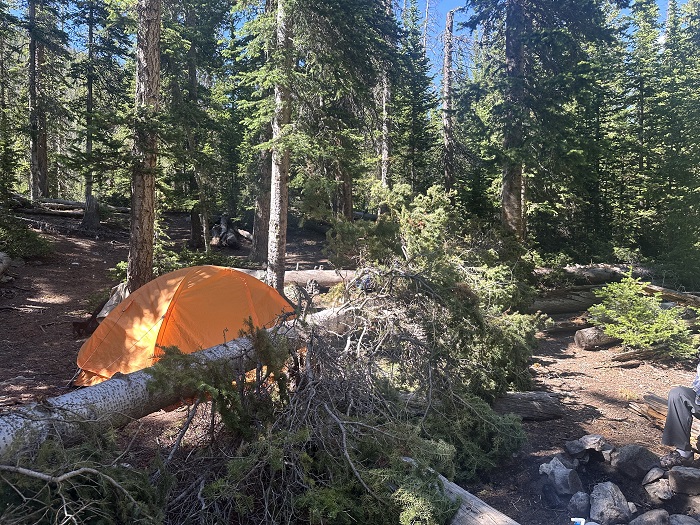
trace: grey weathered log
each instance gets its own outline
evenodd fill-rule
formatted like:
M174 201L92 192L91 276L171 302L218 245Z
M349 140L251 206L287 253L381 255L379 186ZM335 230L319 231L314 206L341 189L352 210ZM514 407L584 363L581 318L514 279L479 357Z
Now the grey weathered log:
M11 259L8 254L4 253L5 252L0 252L0 276L10 267Z
M78 390L18 409L0 416L0 457L9 451L44 442L49 436L59 435L64 438L78 438L84 433L83 425L89 424L98 429L121 426L192 396L195 392L181 386L168 391L155 391L147 387L152 381L152 376L146 369L125 375L119 373L111 379L97 385ZM244 372L255 367L256 361L251 341L245 337L195 353L195 360L200 363L224 362L230 365L234 372ZM343 331L337 325L343 322L338 309L329 309L310 316L309 323L313 325L321 325L335 331ZM279 328L281 334L290 339L295 339L301 336L297 323L290 322Z
M577 287L553 291L537 298L527 310L528 313L542 312L548 314L552 314L575 313L584 311L600 301L594 294L593 291L598 286L581 286Z
M285 284L297 284L304 286L311 280L315 280L321 288L329 288L337 284L344 282L348 282L356 275L354 270L316 270L290 270L286 271L284 280ZM262 280L265 278L265 271L261 270L243 269L237 267L237 270Z
M561 418L564 414L564 410L557 395L540 391L532 391L530 392L509 392L495 401L493 407L494 411L500 414L507 414L511 413L520 416L523 420L538 421L543 421Z
M454 503L459 502L460 506L448 523L451 525L521 525L495 509L460 486L450 481L442 475L438 474L438 479L442 487L443 493ZM416 467L417 463L414 459L405 456L402 460ZM427 469L433 472L432 469Z
M700 298L696 295L686 293L650 284L646 284L644 287L644 291L650 294L654 294L656 293L660 294L661 298L668 301L673 301L685 305L700 306Z
M490 506L480 499L458 485L448 480L443 476L439 474L439 479L442 484L445 493L452 502L460 502L460 506L455 514L448 523L451 525L519 525L518 523Z
M601 327L592 327L579 330L577 331L574 337L574 342L584 350L592 350L612 345L620 342L620 340L606 335Z

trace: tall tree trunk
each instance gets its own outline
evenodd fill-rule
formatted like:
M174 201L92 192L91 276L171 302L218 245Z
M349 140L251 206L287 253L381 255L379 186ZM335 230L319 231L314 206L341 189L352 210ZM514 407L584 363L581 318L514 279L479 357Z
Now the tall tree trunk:
M291 123L291 92L288 84L292 65L292 57L291 24L285 8L285 0L278 0L277 13L277 50L281 57L281 80L275 84L275 107L272 125L272 136L274 144L272 151L272 161L268 253L267 282L283 294L286 251L286 238L288 206L288 182L290 162L290 153L288 147L280 142L286 126Z
M155 193L157 161L157 133L154 124L158 109L158 102L160 83L160 53L161 7L160 0L138 0L138 20L136 80L136 116L133 154L134 160L132 175L131 226L127 273L127 288L132 292L152 279L153 275L153 255L155 211Z
M29 0L29 29L30 33L29 52L29 99L30 133L30 170L31 174L30 193L30 199L35 200L48 196L47 152L46 119L41 87L42 78L41 71L44 60L44 46L38 41L37 16L37 0Z
M251 251L251 260L261 263L267 261L268 257L268 246L270 219L270 210L272 157L270 150L265 150L260 152L258 159L259 161L260 187L257 194L253 227L253 239ZM267 128L263 141L269 140L271 133L271 128Z
M380 150L381 157L380 160L380 178L382 186L389 187L390 151L390 141L391 125L390 120L391 88L391 84L389 76L389 64L385 62L382 66L382 74L381 78L382 84L382 130ZM388 16L393 16L392 0L385 0L385 8Z
M443 150L444 172L444 183L445 187L449 192L454 186L455 181L454 168L454 136L453 121L452 98L452 68L454 13L462 8L448 11L446 19L446 24L444 36L443 63L442 79L443 85L442 115L443 125Z
M80 226L85 229L96 229L100 224L98 203L93 194L94 173L93 168L94 164L93 159L93 118L94 102L93 98L94 84L94 3L90 2L88 9L88 69L86 83L87 92L86 101L86 144L85 148L86 158L88 165L85 177L85 212Z
M525 235L523 166L521 156L523 143L524 57L523 36L525 23L522 0L508 0L506 8L506 74L505 111L503 121L503 143L504 155L502 167L502 184L501 197L502 211L501 216L503 228L522 240Z
M428 29L430 13L430 7L431 3L430 0L426 0L425 16L424 20L423 31L423 38L422 43L423 51L423 55L425 58L427 51L428 33ZM405 10L405 5L404 8Z

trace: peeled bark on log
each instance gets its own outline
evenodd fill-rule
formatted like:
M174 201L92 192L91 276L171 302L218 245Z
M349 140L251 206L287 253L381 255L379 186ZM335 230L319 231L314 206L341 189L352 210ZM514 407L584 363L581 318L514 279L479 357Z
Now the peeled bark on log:
M0 416L0 455L29 446L35 446L54 434L66 438L78 438L84 434L83 424L96 425L100 428L119 427L192 396L196 393L179 385L167 392L148 390L152 377L145 369L127 375L117 374L110 380L21 408ZM235 372L244 372L255 367L256 361L251 341L246 338L240 338L225 344L220 345L192 354L199 363L225 362L233 365ZM332 330L341 331L340 325L343 321L338 309L328 309L309 317L309 324L322 325ZM297 323L289 323L280 328L280 334L289 339L295 339L301 336Z
M600 327L592 327L579 330L577 331L574 337L574 342L584 350L593 350L612 345L620 342L620 340L606 335Z
M557 396L551 393L536 391L529 392L509 392L494 401L493 410L499 414L507 414L511 413L519 416L525 421L544 421L562 418L564 414L564 410Z
M11 258L6 253L2 252L0 252L0 277L9 267L11 262Z

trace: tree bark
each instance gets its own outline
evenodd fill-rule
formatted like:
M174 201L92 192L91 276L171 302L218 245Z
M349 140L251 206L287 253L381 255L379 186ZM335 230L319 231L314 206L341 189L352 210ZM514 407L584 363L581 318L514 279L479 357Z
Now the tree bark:
M443 63L442 79L443 85L442 96L443 146L444 176L444 183L445 187L449 192L454 186L454 139L452 105L452 65L453 43L454 14L463 8L448 11L446 19L446 24L444 36Z
M524 239L525 233L523 164L520 157L523 145L524 62L523 36L525 23L522 0L507 0L506 7L505 53L506 87L504 96L503 141L504 156L502 165L501 214L502 224L505 230L519 239Z
M256 200L255 211L253 226L253 240L250 257L254 261L262 263L268 260L268 246L270 219L271 183L272 158L269 150L265 150L260 152L258 159L259 164L260 184ZM263 141L269 140L272 128L268 127L265 132Z
M44 61L44 47L38 39L37 16L37 0L30 0L28 8L29 12L29 107L30 129L30 171L31 175L30 188L30 196L33 201L43 197L48 197L46 117L42 91L42 69Z
M128 288L132 292L152 279L153 275L153 254L155 211L155 195L157 160L157 142L158 138L154 123L157 115L160 84L160 51L161 9L160 0L139 0L137 9L138 13L137 55L136 74L136 116L134 144L133 150L134 162L132 173L132 184L130 240L127 273Z
M275 86L275 108L272 126L272 136L273 140L272 159L268 253L267 283L283 294L285 269L288 202L288 184L290 161L290 154L288 146L281 142L287 126L291 123L291 92L289 84L292 65L291 23L285 7L287 0L278 0L276 17L277 29L277 51L280 55L281 79Z
M94 3L90 2L88 9L88 69L86 83L87 92L86 101L86 143L85 147L86 159L88 164L85 176L85 212L81 224L81 228L90 230L95 229L100 225L98 200L93 196L93 184L94 180L93 161L93 114L94 104L93 100L94 82L94 28L95 24L94 17Z

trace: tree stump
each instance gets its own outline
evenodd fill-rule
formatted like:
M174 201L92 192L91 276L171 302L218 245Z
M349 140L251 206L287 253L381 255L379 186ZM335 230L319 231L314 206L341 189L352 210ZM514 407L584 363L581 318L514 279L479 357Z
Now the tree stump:
M621 342L620 340L606 335L600 327L592 327L579 330L575 333L574 342L584 350L594 350Z

